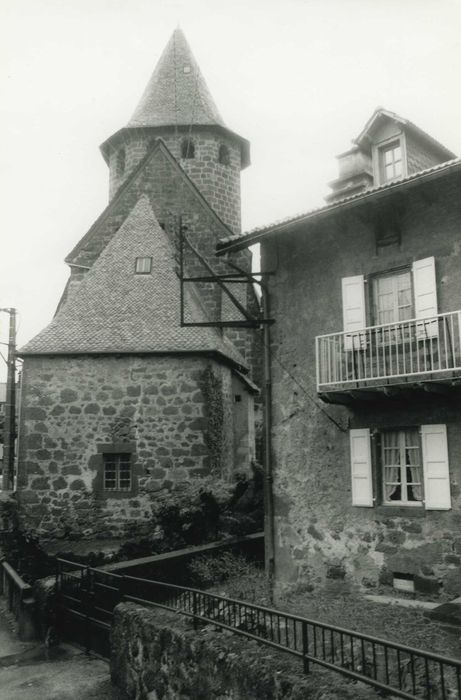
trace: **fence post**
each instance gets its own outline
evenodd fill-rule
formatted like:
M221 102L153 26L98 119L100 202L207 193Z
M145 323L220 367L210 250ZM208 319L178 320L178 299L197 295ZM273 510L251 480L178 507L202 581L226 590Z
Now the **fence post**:
M197 596L197 591L193 590L193 624L194 630L197 630L198 626L197 611L198 613Z
M85 619L84 628L84 643L85 653L89 654L91 647L91 632L90 609L90 568L88 565L85 570L85 574L86 584L82 586L82 599L84 610Z
M309 661L307 657L309 652L308 641L308 633L307 622L303 620L301 624L302 624L302 638L303 660L303 669L305 674L309 674Z
M123 602L124 598L127 593L127 589L126 580L125 574L120 577L118 589L118 603Z

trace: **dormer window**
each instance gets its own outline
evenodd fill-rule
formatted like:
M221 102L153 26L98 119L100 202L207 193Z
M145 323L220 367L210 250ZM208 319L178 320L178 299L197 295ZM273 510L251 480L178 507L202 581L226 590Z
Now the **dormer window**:
M381 182L387 182L401 177L403 173L402 149L400 140L396 140L389 144L380 148L379 151L380 162Z
M187 138L182 141L181 146L181 159L191 159L195 158L195 145L193 140Z

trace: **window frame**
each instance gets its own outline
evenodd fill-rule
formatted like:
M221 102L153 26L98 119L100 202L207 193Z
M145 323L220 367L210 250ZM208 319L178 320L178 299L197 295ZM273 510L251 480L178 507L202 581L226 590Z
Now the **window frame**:
M421 426L416 426L401 426L381 429L374 432L375 438L378 444L377 448L374 452L377 458L375 483L379 486L377 492L379 497L378 501L378 505L385 507L397 507L424 508L425 503L424 480L424 465L421 435ZM406 472L408 465L402 465L401 460L403 455L408 448L404 441L405 437L405 431L410 430L417 431L418 440L420 479L419 487L421 490L421 500L386 500L385 494L386 490L385 472L384 451L384 442L383 438L385 434L397 433L399 436L399 446L394 449L399 449L400 455L399 457L400 461L399 468L401 473L400 477L401 490L405 489L406 495L408 496L407 490L408 486Z
M119 441L121 442L101 443L97 445L97 452L91 458L91 465L94 470L93 490L96 498L102 500L113 499L117 500L134 497L138 492L138 479L144 472L142 464L138 460L136 454L136 443L128 441ZM105 470L104 455L112 455L115 454L124 454L129 455L131 475L130 489L118 490L111 490L105 489Z
M407 158L407 153L405 133L402 131L380 141L372 146L373 177L374 177L374 185L381 185L388 184L399 179L404 178L408 175ZM397 144L401 147L402 165L402 174L390 179L385 179L382 164L382 154L393 145L391 144Z
M136 275L149 275L152 273L152 269L153 257L151 256L137 256L135 259L135 266L134 271ZM146 261L148 260L149 262L149 269L147 270L138 270L138 261Z
M125 493L131 493L132 489L133 476L132 471L132 461L130 452L102 452L103 468L103 472L102 476L103 480L103 490L107 493L112 492ZM107 487L107 468L112 460L114 463L114 479L115 487ZM128 464L129 481L127 486L122 486L121 483L122 479L121 475L122 469L122 457L125 464Z
M379 148L379 163L381 179L381 183L388 183L403 177L403 150L401 141L399 138L386 145L381 145ZM392 153L392 158L390 163L386 163L386 153ZM392 166L393 173L389 178L387 175L387 170L388 166ZM400 163L400 173L396 175L396 164ZM395 158L394 154L398 149L400 152L400 159Z
M378 279L386 277L396 276L404 272L408 272L410 276L411 288L411 296L412 314L408 320L414 319L415 310L415 293L413 272L411 263L386 270L372 273L365 278L368 285L368 307L367 320L371 326L387 325L384 323L380 323L378 317L378 307L375 293L375 289ZM390 323L400 323L405 321L405 319L401 321L399 319L388 322Z

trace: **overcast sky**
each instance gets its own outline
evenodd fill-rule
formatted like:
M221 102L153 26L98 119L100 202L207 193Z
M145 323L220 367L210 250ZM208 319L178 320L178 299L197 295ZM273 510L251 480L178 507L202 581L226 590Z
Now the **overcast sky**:
M69 273L63 259L108 203L108 170L97 147L127 122L173 29L180 22L227 125L251 141L253 165L242 174L243 227L247 229L321 205L329 182L337 175L334 156L347 148L378 104L409 118L461 156L461 0L123 0L2 0L0 7L1 162L0 167L0 306L14 305L20 314L19 345L23 344L50 321ZM7 314L2 314L0 340L5 341Z

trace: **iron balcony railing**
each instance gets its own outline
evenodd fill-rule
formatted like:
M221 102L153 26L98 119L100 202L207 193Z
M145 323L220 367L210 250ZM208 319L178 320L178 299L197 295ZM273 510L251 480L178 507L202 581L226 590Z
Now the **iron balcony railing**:
M395 696L412 700L461 700L461 660L454 659L277 610L186 587L128 576L121 576L58 559L57 586L62 620L71 617L80 621L84 631L85 644L90 649L92 629L103 627L108 630L115 605L121 601L152 605L179 613L192 618L195 626L205 623L210 623L290 654L301 659L305 673L310 672L310 664L317 664Z
M422 319L414 319L367 327L356 331L348 331L317 336L316 343L317 390L321 392L329 389L373 385L395 378L417 378L426 375L438 375L455 370L461 370L461 310Z

